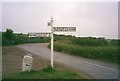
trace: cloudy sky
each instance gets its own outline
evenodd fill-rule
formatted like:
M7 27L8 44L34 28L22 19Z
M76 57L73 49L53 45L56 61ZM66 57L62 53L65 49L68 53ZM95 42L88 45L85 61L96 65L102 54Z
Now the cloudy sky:
M118 3L116 2L3 2L2 5L2 31L4 31L7 29L5 28L10 28L16 32L28 33L29 32L48 32L50 31L50 27L47 26L47 22L50 21L51 15L54 19L54 26L75 26L77 30L75 33L69 33L72 34L82 37L84 36L86 37L90 36L97 37L114 38L118 38ZM67 32L66 33L67 35Z

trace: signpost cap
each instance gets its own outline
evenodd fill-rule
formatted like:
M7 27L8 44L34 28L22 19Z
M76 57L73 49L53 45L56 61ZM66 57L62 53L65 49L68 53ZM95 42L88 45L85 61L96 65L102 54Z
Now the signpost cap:
M53 17L51 17L52 22L53 21Z

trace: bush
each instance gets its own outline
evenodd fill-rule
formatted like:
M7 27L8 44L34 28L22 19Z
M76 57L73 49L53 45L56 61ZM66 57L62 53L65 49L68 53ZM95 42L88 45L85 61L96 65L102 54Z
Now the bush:
M13 45L10 43L12 42L6 39L7 38L2 38L2 46L4 46Z
M48 37L43 38L45 37L39 37L29 38L27 34L21 34L23 33L17 34L12 32L14 31L10 29L7 29L6 32L2 32L2 46L15 45L29 43L45 43L49 42L50 38Z
M58 38L57 39L55 38L56 39L54 43L54 50L60 52L62 52L73 55L80 56L88 58L97 59L105 61L113 62L114 63L118 63L118 46L115 45L117 45L115 41L114 40L114 44L108 44L106 40L103 38L94 38L90 37L86 38L88 37L84 38L79 38L67 36L54 36ZM111 41L110 43L112 43ZM50 48L50 45L49 46Z
M12 41L14 37L13 32L14 31L10 29L6 29L6 32L3 33L3 36L7 39Z

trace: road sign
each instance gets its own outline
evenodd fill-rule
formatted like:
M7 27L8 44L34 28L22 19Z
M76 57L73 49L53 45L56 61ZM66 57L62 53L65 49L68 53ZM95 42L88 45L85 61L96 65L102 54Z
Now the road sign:
M50 37L50 34L52 33L48 32L44 32L40 33L28 33L28 36L31 37Z
M76 31L76 27L53 27L53 23L54 21L52 17L51 20L51 21L47 23L49 27L50 25L51 27L51 65L53 69L53 61L54 57L53 52L53 44L54 40L53 42L53 36L54 32L75 32Z
M53 27L54 31L57 32L75 32L76 31L76 27Z

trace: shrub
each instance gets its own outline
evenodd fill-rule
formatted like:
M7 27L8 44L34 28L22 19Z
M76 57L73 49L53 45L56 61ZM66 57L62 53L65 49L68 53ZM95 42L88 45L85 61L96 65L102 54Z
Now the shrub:
M23 33L17 34L12 32L14 31L10 29L6 29L6 32L2 32L2 46L14 45L28 43L45 43L49 42L50 38L49 37L43 38L45 37L39 37L29 38L27 34L21 34Z
M65 36L61 37L63 36L57 36L57 38L54 43L54 50L60 52L62 52L73 55L80 56L88 58L97 59L111 62L116 63L118 63L118 46L115 46L117 45L115 40L114 43L115 44L108 44L106 40L103 38L91 38L93 37L80 38ZM50 45L49 46L50 48Z

